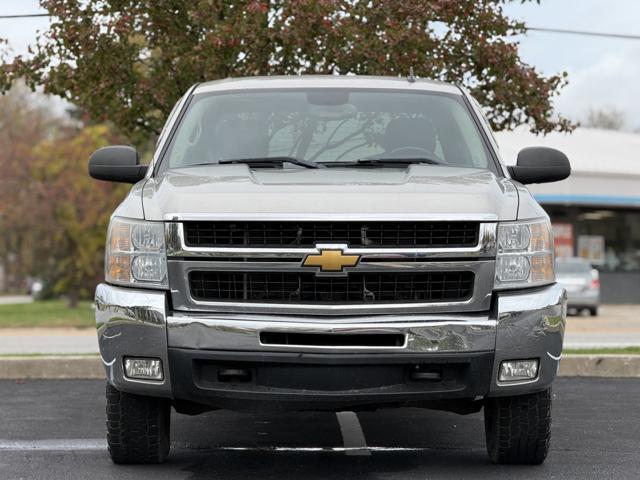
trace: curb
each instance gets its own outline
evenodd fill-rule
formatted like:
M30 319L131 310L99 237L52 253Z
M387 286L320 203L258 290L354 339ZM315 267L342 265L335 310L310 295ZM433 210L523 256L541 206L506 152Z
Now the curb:
M561 376L574 377L611 377L634 378L640 378L640 355L619 355L613 354L609 355L605 354L592 355L570 354L562 357L558 374Z
M0 357L0 379L105 379L105 372L99 356L60 356L52 355L28 357L21 356L11 357ZM563 356L561 361L558 375L566 377L601 377L640 378L640 355L587 355L574 354Z

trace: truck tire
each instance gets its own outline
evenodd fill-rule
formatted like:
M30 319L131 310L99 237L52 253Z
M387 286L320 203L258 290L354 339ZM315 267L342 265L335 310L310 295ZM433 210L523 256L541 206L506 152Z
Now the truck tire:
M543 463L547 455L549 447L551 430L551 388L544 391L532 394L507 397L497 397L486 400L484 411L485 419L485 428L487 449L491 462L499 464L539 464Z
M590 315L595 317L596 316L598 315L598 307L590 307L589 309Z
M113 462L117 464L153 464L162 463L167 457L170 447L170 405L167 399L135 395L122 392L107 383L106 389L107 439L109 453Z

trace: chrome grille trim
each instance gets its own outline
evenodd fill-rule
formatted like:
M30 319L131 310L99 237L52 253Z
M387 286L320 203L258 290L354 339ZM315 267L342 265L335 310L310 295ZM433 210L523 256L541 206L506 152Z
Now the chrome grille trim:
M376 221L463 221L496 222L499 218L494 214L451 214L447 213L425 214L403 213L371 214L319 213L273 213L245 213L241 214L233 213L167 213L163 215L163 220L169 222L194 221L285 221L307 221L311 220L320 221L363 221L367 220Z
M194 260L169 260L169 279L174 309L184 311L290 314L319 315L390 314L400 312L407 312L481 311L489 309L495 265L494 260L470 261L422 262L405 262L362 264L355 268L359 271L391 272L407 270L438 271L465 270L475 273L473 296L468 300L445 302L354 304L345 305L331 304L315 305L311 304L222 302L199 301L192 297L187 280L190 270L231 270L235 268L239 271L300 271L300 265L288 262L259 264L246 262L213 262Z
M340 246L346 254L359 255L363 258L389 258L394 261L406 258L447 258L496 257L496 223L480 223L478 245L471 247L451 248L350 248L343 244L334 244ZM167 222L165 229L167 244L167 257L201 257L205 258L226 257L256 258L261 257L277 257L302 258L309 254L315 254L319 252L318 246L314 247L259 248L245 247L191 247L186 245L185 241L183 223Z
M167 247L169 281L173 306L175 311L260 314L326 315L338 317L348 315L463 312L489 311L495 272L496 238L497 222L480 223L478 244L472 247L458 248L350 248L343 244L320 244L313 248L189 247L185 245L182 222L166 222L165 227ZM337 304L316 305L312 304L228 302L211 302L195 300L191 294L188 281L188 272L196 270L241 271L272 271L276 272L309 271L309 267L303 267L302 262L307 255L320 253L320 248L338 247L347 255L352 254L361 256L361 261L348 271L367 272L386 272L456 270L466 270L474 272L475 277L472 297L463 301L416 303L389 303L341 305ZM278 262L278 258L288 260Z
M479 222L471 221L390 222L362 221L358 222L326 221L191 221L183 223L186 245L194 247L228 247L261 248L291 246L296 247L313 247L320 243L344 243L355 248L419 248L462 248L478 245Z

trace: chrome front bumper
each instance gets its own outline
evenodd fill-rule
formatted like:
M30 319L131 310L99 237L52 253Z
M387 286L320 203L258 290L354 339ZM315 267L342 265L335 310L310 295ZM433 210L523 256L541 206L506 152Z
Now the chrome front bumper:
M123 391L149 395L172 397L169 348L199 351L249 352L257 355L278 352L313 354L369 354L373 357L382 354L396 354L410 356L469 354L491 352L495 355L491 385L486 386L487 395L511 395L545 389L555 378L562 349L566 312L566 292L557 285L525 291L496 293L492 310L482 313L389 315L324 317L172 312L168 308L168 293L115 287L101 283L96 290L96 317L101 355L109 382ZM373 334L380 333L402 335L405 340L402 345L389 347L360 347L285 345L263 345L259 333L266 332L342 334ZM540 358L539 378L525 383L503 385L496 380L501 360ZM124 356L161 358L164 370L164 380L160 382L130 380L123 373Z

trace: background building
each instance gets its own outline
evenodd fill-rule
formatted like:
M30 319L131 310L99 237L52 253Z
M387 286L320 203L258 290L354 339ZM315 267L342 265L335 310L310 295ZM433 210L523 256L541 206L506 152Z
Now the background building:
M544 136L537 136L524 129L508 132L501 132L496 135L503 158L507 164L515 164L518 151L527 146L547 146L557 148L568 155L572 167L572 176L561 182L529 186L530 190L549 214L553 223L556 240L556 252L558 256L577 256L587 258L600 272L602 303L640 303L640 135L617 131L579 128L571 134L554 133Z

